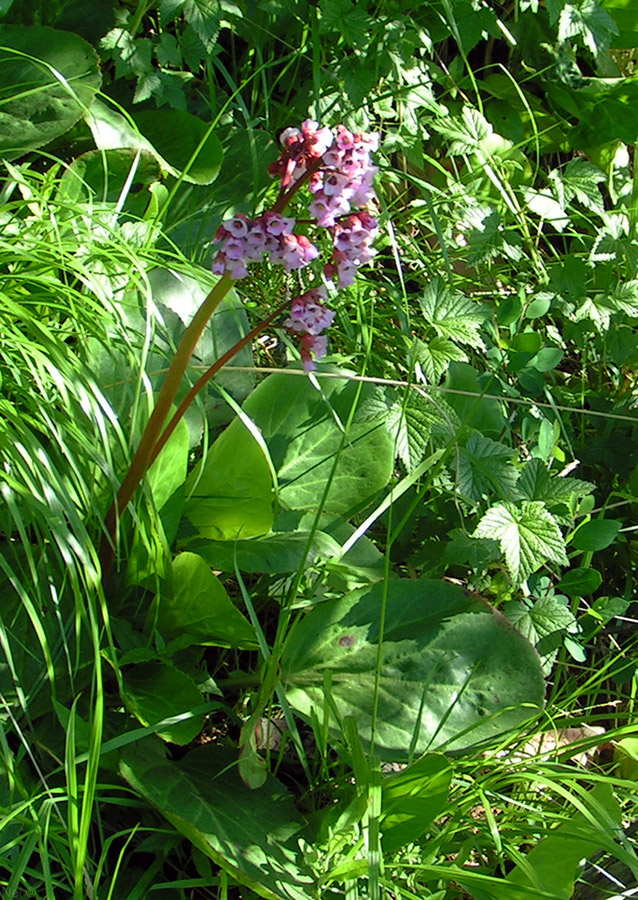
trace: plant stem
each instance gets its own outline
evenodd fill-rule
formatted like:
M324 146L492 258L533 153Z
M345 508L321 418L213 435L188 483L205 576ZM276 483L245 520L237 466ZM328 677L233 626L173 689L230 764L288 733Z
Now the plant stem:
M149 466L153 463L163 448L181 419L196 396L223 366L273 322L289 304L287 300L251 330L210 366L195 383L188 392L154 446L149 462Z
M126 508L145 474L152 460L154 448L183 378L188 363L207 323L232 286L233 281L228 274L224 274L204 300L184 334L169 368L152 413L142 435L139 445L123 482L120 487L116 498L107 512L99 554L104 582L108 576L114 559L115 534L119 517Z

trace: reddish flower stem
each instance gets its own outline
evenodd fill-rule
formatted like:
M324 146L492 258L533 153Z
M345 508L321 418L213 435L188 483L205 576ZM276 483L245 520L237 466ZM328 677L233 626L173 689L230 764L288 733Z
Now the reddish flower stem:
M288 301L279 307L251 330L208 368L189 390L155 445L151 455L149 466L154 462L196 396L223 366L273 322L288 305Z

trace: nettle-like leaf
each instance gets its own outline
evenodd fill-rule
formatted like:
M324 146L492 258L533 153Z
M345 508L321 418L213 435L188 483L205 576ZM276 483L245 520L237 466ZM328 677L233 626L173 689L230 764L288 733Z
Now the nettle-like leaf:
M480 328L487 316L485 309L475 301L459 292L451 290L440 277L436 277L427 286L419 301L424 317L439 337L478 349L484 349L484 345L479 333Z
M540 218L550 223L557 231L562 232L569 223L570 219L563 206L548 189L538 190L527 187L523 189L524 198L529 210Z
M461 494L473 500L478 500L493 493L504 499L513 499L517 496L516 485L519 474L513 463L515 452L505 445L475 433L469 437L465 447L459 450L457 487Z
M605 174L596 166L580 157L570 161L563 170L554 169L549 175L549 179L553 186L561 206L565 207L565 205L575 199L588 209L601 215L604 213L604 204L599 185L606 180Z
M349 0L321 0L319 5L321 13L319 23L320 33L332 33L336 32L342 36L346 44L351 47L360 47L366 44L372 21L363 8Z
M599 230L589 255L588 261L590 265L600 262L616 260L621 260L625 251L630 228L628 215L621 211L611 211L604 214L602 228Z
M565 4L558 18L558 39L562 42L575 38L580 39L586 48L594 55L610 46L612 40L612 36L618 34L618 29L613 19L597 0L577 0L577 2Z
M398 399L387 412L386 427L394 441L396 454L404 464L408 472L413 470L427 455L429 442L432 436L443 435L445 441L459 422L452 409L438 397L435 402L413 389L407 397Z
M520 497L532 501L543 501L549 506L569 501L573 494L579 497L585 496L595 491L595 484L579 479L551 474L541 459L531 459L523 468L518 481L517 488Z
M479 111L472 107L466 106L462 110L460 116L441 119L431 123L431 127L449 141L448 151L449 155L461 155L475 152L480 149L483 141L494 133L491 125Z
M632 280L623 282L616 286L612 292L610 299L613 304L618 310L623 312L632 317L638 317L638 280Z
M516 601L507 604L506 615L519 632L533 644L541 657L544 674L549 674L565 636L578 633L579 627L575 617L569 608L567 598L551 594L536 600Z
M467 362L468 358L465 352L450 340L438 336L427 342L419 339L415 340L413 345L414 359L419 366L428 383L437 383L447 371L450 361Z
M510 502L499 503L489 509L479 523L474 533L474 537L497 539L505 556L507 568L514 582L519 585L544 562L549 561L564 565L568 564L565 548L565 541L556 521L542 501L523 501L520 506Z

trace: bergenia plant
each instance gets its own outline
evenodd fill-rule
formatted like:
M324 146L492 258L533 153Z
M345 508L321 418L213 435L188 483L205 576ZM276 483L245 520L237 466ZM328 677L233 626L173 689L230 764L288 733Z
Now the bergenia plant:
M282 265L287 271L299 270L320 259L320 250L306 234L295 232L298 225L328 234L331 250L320 272L313 271L314 286L292 299L284 328L300 339L300 353L304 368L311 371L328 350L324 332L334 321L334 312L325 306L329 287L343 288L352 284L360 266L370 261L375 253L372 245L379 231L377 221L368 207L375 200L374 179L378 168L372 164L371 153L378 149L378 134L353 133L341 124L334 130L307 119L300 128L286 128L280 138L283 150L268 172L281 182L274 206L252 219L240 213L224 221L216 233L217 252L211 270L222 276L203 302L181 339L130 467L107 516L100 554L104 580L108 577L113 562L118 521L148 469L172 433L197 393L230 358L279 316L283 306L262 321L201 376L167 424L168 416L190 359L208 321L233 285L247 276L250 263L265 262ZM298 219L283 215L294 196L297 205L306 196L308 218Z
M306 120L300 129L288 128L280 135L284 151L270 169L271 176L280 178L279 196L273 208L252 219L240 214L224 221L215 236L219 249L213 265L213 273L230 275L235 280L246 277L250 263L265 261L283 265L286 270L302 269L320 257L320 251L305 234L295 234L296 219L280 214L303 185L307 187L309 196L308 213L316 229L326 229L331 238L332 252L322 269L325 282L336 280L339 289L351 285L360 266L371 260L375 252L371 245L378 233L378 222L366 208L375 198L373 182L378 168L371 163L371 153L378 148L378 134L354 134L340 124L334 133L330 128L320 128L315 121ZM293 331L301 334L301 356L305 369L315 368L312 358L318 359L325 354L327 341L320 332L332 323L334 316L324 311L321 301L328 298L324 288L316 288L292 300L292 315L285 324Z

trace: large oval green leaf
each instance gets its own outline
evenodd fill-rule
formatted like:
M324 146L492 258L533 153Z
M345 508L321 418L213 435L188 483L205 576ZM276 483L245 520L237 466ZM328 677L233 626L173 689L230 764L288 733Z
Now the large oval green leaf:
M162 813L182 835L240 882L249 886L259 895L270 900L306 900L317 897L313 878L301 856L294 835L304 826L286 789L270 774L259 790L250 790L239 778L236 751L211 744L197 748L178 762L171 762L154 753L148 742L127 748L121 764L121 773L128 783Z
M137 112L134 118L141 132L149 141L162 158L176 174L181 174L187 182L199 184L209 184L217 177L222 161L223 153L220 141L205 122L192 114L177 109L167 110L163 109Z
M161 662L149 662L133 666L124 672L122 697L128 710L145 726L154 725L163 720L186 713L202 704L202 696L191 678L183 672ZM181 745L189 743L198 735L203 725L203 715L196 715L166 726L156 733L163 739Z
M219 646L247 649L257 649L258 645L253 627L235 606L222 585L203 558L194 553L186 552L178 555L173 564L173 594L166 594L159 599L158 620L158 629L169 644L168 649L171 653L192 645Z
M394 447L381 418L371 413L374 387L349 380L345 371L342 378L320 379L321 392L310 379L292 373L271 375L246 399L244 410L260 429L268 447L279 485L279 499L284 506L296 510L317 508L330 481L323 511L346 516L352 510L362 506L386 486L392 474Z
M2 25L0 29L0 155L9 160L51 142L71 128L89 106L101 84L97 55L91 46L77 35L47 27L27 27L16 25Z
M406 759L411 747L417 755L438 748L459 752L515 728L543 707L544 686L539 657L529 643L491 605L447 582L399 580L388 583L382 654L375 747L383 759ZM340 718L351 716L356 720L363 743L370 742L373 713L380 623L385 587L381 582L316 607L293 630L282 660L282 679L289 702L302 715L308 717L314 712L321 718L332 705L325 697L328 689ZM333 715L330 727L339 734L339 723Z

